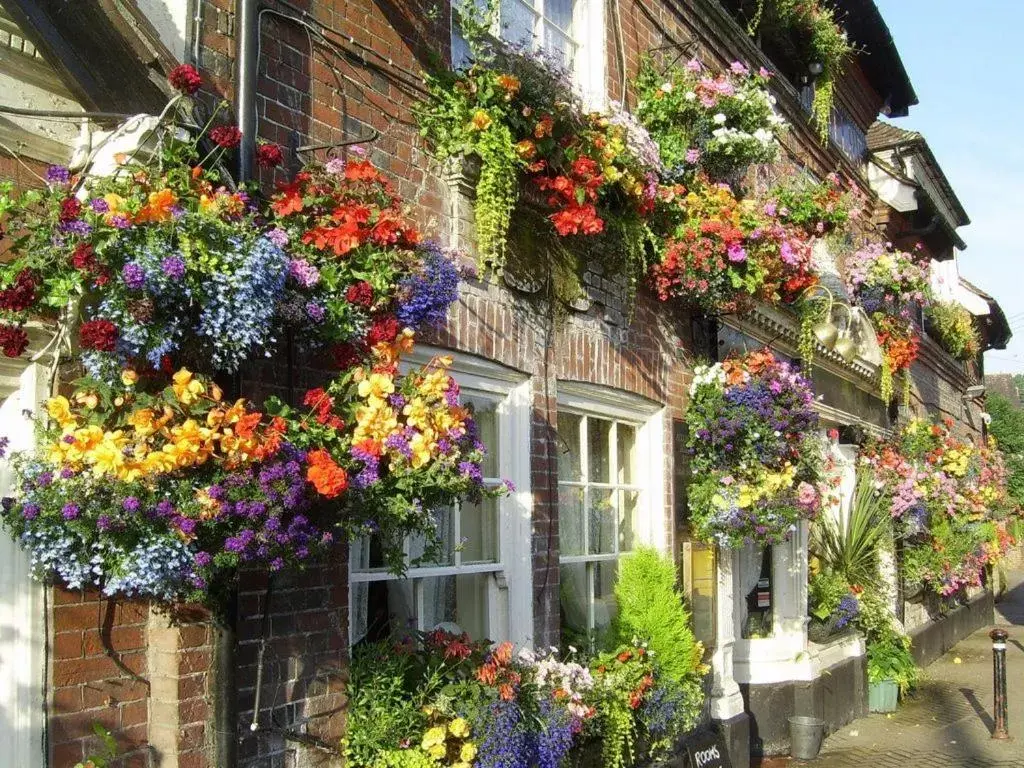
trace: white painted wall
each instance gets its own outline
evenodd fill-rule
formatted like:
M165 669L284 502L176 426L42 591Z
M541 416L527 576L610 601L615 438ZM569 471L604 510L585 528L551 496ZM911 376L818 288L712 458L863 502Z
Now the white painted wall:
M194 7L200 0L136 0L138 6L156 30L160 39L177 60L183 62L187 60L186 55L191 32L191 17L194 12Z
M28 557L5 532L0 534L0 743L4 756L0 763L21 768L41 768L46 764L42 748L44 672L43 589L30 578ZM33 444L33 424L24 414L25 410L36 411L45 394L46 381L45 368L33 363L22 372L20 389L0 403L0 433L10 439L9 451L30 449ZM11 474L8 460L0 460L0 497L10 493Z

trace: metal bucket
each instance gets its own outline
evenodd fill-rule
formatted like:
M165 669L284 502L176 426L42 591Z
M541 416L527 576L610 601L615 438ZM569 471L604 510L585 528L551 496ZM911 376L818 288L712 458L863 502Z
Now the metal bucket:
M817 757L821 747L825 722L821 719L805 716L789 716L791 744L791 756L798 759L811 760Z

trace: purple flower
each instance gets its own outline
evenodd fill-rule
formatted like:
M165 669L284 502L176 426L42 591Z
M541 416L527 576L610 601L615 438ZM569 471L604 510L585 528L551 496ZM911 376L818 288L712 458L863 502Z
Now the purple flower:
M10 441L8 437L2 436L0 439L0 458L6 457L6 452Z
M107 223L111 226L117 229L129 229L132 225L130 220L125 214L119 213L111 216Z
M65 520L72 520L77 519L80 513L80 509L78 505L70 502L63 506L62 511L62 515Z
M692 148L687 150L685 154L685 162L689 164L695 164L700 161L701 155L700 149Z
M458 468L461 475L466 478L478 483L482 483L482 474L480 466L474 462L464 461L459 463Z
M303 259L292 259L289 263L289 276L302 287L309 288L314 286L320 281L320 274L318 269L313 265Z
M107 515L101 515L97 520L97 528L101 531L106 531L110 529L112 525L111 518Z
M66 444L73 444L77 441L73 434L67 434L62 437L62 441Z
M32 520L36 518L40 511L40 506L34 502L26 502L22 508L22 514L25 520Z
M727 251L727 257L730 262L737 263L744 263L747 259L747 254L744 248L736 242L728 246Z
M109 211L110 207L107 201L102 198L95 198L90 201L89 205L93 212L100 214L106 213Z
M198 567L203 567L207 566L212 562L213 558L209 553L204 551L201 551L196 554L194 559L195 563Z
M70 172L67 167L59 165L50 165L45 173L45 179L49 184L60 185L68 184L70 180Z
M323 305L318 302L310 300L312 301L307 302L305 307L307 316L316 323L322 322L325 316L325 309Z
M48 486L52 483L53 479L53 473L47 471L40 474L36 479L36 483L38 487L43 488Z
M513 482L505 478L502 483L506 489L510 493L515 493L517 489Z
M122 503L122 508L129 513L134 513L139 510L140 504L139 500L133 496L129 496L124 499ZM170 503L165 501L160 504L168 504Z
M289 242L289 237L287 232L280 228L275 228L266 233L266 237L272 242L280 248L284 248Z
M145 285L145 273L142 267L138 264L134 262L129 262L124 265L122 269L122 278L126 287L130 290L139 290Z
M184 276L186 267L184 259L179 256L175 255L164 258L161 263L161 268L165 275L172 279L179 279Z
M63 222L59 224L60 231L64 233L76 235L82 237L86 237L91 233L92 229L91 225L84 221L79 219Z
M173 504L168 500L161 500L156 506L156 511L160 516L168 517L174 514L175 510Z

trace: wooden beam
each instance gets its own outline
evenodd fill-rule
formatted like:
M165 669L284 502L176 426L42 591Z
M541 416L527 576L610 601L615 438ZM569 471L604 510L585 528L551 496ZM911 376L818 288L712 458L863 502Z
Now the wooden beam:
M105 2L67 2L63 0L0 0L7 12L50 64L67 87L86 109L104 111L131 113L159 111L166 102L166 96L150 75L158 75L138 55L138 42L128 39L123 21L112 16L116 11L105 7Z

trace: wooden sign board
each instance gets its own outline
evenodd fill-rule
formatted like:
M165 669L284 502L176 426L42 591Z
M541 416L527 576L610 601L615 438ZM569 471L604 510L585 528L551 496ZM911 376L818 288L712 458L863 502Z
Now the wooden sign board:
M716 733L711 733L691 741L687 746L687 752L690 762L690 768L732 768L724 743L720 734Z

